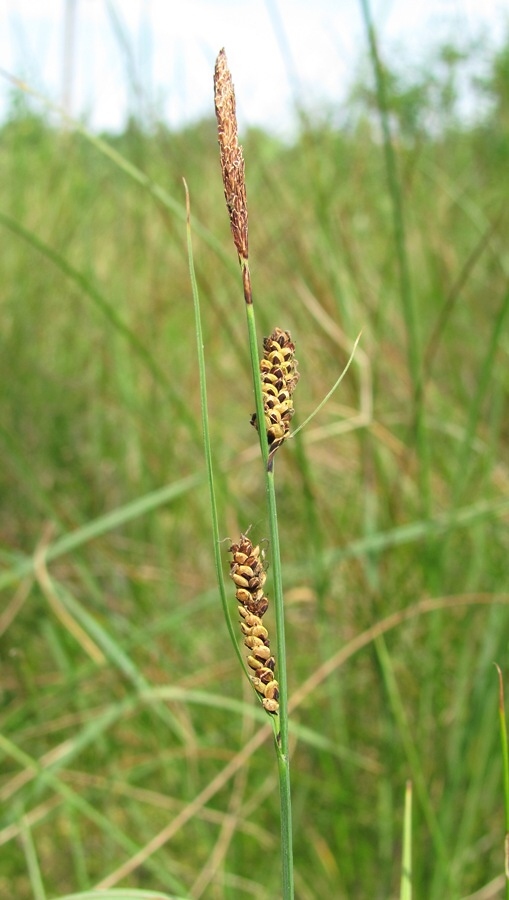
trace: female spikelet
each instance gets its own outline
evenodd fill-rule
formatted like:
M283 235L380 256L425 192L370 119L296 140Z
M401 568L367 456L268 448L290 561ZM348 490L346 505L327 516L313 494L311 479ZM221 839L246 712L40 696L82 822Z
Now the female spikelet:
M264 354L260 364L265 424L270 460L289 434L291 419L294 413L293 400L292 396L299 379L296 360L294 355L295 345L292 341L290 333L279 328L275 328L271 335L264 340ZM257 417L254 413L250 422L258 428Z
M238 608L241 619L240 625L244 638L244 643L250 652L247 658L247 663L254 673L251 678L254 688L262 698L262 704L267 713L276 714L279 709L279 687L274 675L275 659L271 653L268 632L262 620L269 604L264 592L266 574L259 545L255 547L246 535L241 534L239 542L233 544L229 549L233 556L230 566L230 575L236 586L236 598L239 604Z

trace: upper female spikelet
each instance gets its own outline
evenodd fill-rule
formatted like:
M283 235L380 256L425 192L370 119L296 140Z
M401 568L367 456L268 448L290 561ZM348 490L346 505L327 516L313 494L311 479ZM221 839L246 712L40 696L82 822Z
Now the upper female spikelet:
M286 438L289 432L290 422L294 412L292 396L299 379L299 374L297 370L297 361L294 356L295 346L291 339L290 333L276 327L272 334L264 340L264 354L260 364L265 424L269 449L270 458ZM254 413L250 422L258 428L257 417Z

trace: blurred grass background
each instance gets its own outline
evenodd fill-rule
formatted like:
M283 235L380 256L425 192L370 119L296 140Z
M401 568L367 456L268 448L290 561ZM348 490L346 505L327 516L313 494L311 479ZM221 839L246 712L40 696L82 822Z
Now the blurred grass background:
M172 132L161 125L149 131L132 118L121 135L103 135L108 144L174 199L166 204L82 135L57 127L23 96L16 93L0 139L2 253L1 450L1 747L0 895L23 899L83 890L103 881L155 839L142 865L127 867L119 883L199 898L274 898L279 892L277 775L270 735L253 753L242 750L265 723L240 673L221 614L214 572L202 445L192 300L185 243L182 175L190 188L220 514L225 539L250 526L257 542L267 535L256 435L249 423L253 402L241 285L227 226L213 119ZM255 129L243 135L250 216L250 257L260 338L276 325L292 331L301 372L294 423L307 417L338 377L359 331L363 334L354 363L333 400L277 457L277 481L287 609L290 695L295 697L292 774L297 897L386 898L397 894L405 781L414 781L415 897L459 897L500 895L504 831L495 660L508 672L508 314L509 47L506 42L479 91L481 113L470 123L458 116L456 85L470 58L452 47L440 48L427 74L408 84L386 69L383 79L405 229L401 236L417 330L410 340L376 94L359 81L341 120L302 113L299 133L290 144Z

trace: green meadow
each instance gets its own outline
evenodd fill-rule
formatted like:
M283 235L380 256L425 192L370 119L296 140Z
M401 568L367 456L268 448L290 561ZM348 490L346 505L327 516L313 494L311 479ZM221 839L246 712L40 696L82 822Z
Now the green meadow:
M271 597L270 543L257 435L250 423L254 403L242 286L223 196L211 90L211 118L176 131L131 120L121 135L96 136L64 126L43 105L17 92L0 131L1 226L0 565L1 716L0 721L0 897L45 900L96 887L133 887L187 898L271 900L281 895L278 779L270 722L240 670L219 602L203 445L195 325L186 238L184 176L190 192L193 251L203 328L212 448L225 577L231 543L244 531L265 548ZM493 57L477 93L476 116L458 114L458 91L472 58L445 47L426 73L407 83L387 69L375 90L368 75L341 110L300 115L298 134L286 142L254 128L242 134L249 206L250 263L259 343L277 326L292 332L300 371L292 430L313 413L344 369L360 331L361 337L347 375L327 403L277 454L275 468L285 597L296 897L385 900L399 896L406 783L412 782L413 897L429 900L503 897L505 819L497 662L509 686L509 245L509 50L509 43ZM226 577L235 622L235 585Z

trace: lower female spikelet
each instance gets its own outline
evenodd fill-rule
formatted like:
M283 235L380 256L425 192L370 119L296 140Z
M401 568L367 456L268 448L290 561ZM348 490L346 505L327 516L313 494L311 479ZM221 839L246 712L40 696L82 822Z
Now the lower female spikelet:
M290 333L279 328L275 328L272 334L264 340L264 356L260 363L265 424L269 449L270 459L289 434L290 422L294 412L292 395L299 379L299 374L297 370L297 362L294 356L295 346L291 339ZM258 428L257 417L254 413L250 422Z
M262 555L259 546L255 547L246 535L241 534L240 542L232 544L229 551L233 556L230 566L230 575L236 586L236 597L241 620L240 625L245 644L249 651L247 662L253 673L251 680L256 691L262 698L262 705L268 713L277 714L279 707L278 699L279 693L278 684L274 677L275 660L271 653L267 627L263 623L262 618L267 610L269 603L264 591L266 576Z

